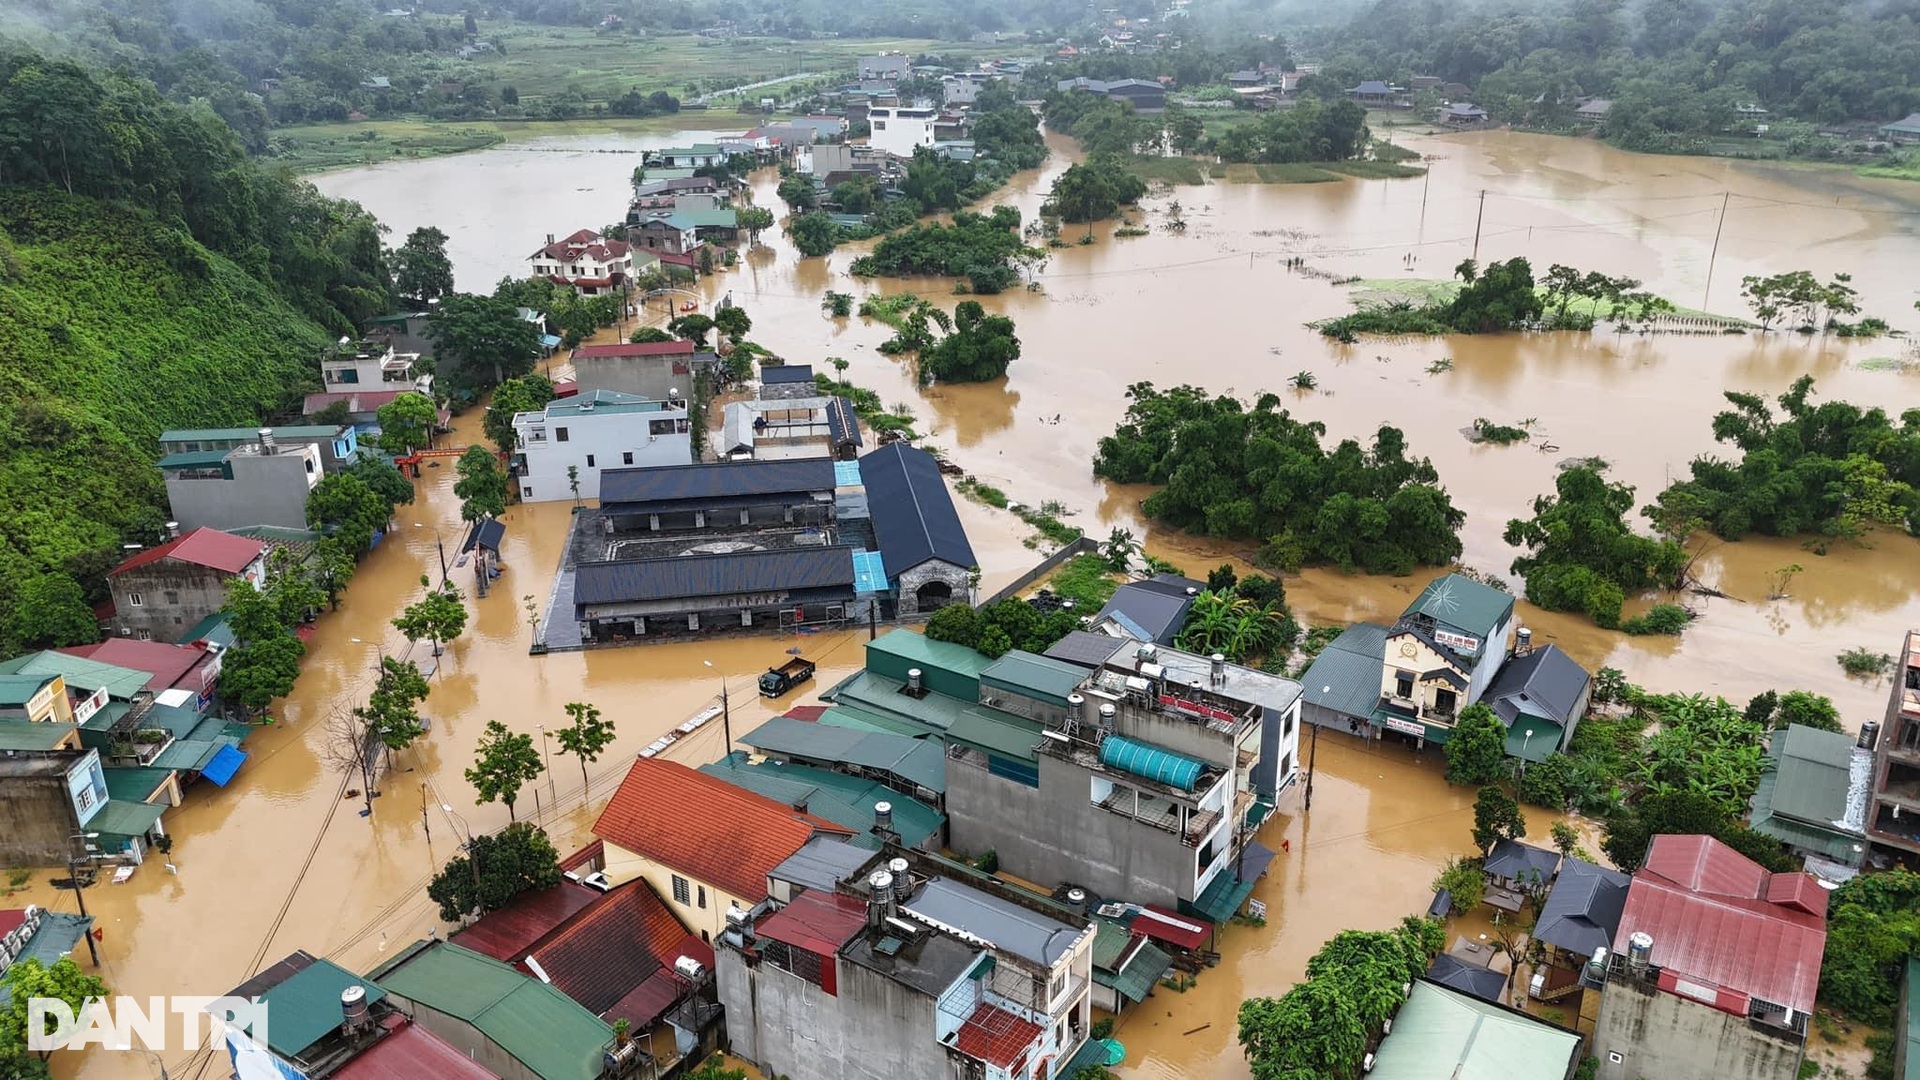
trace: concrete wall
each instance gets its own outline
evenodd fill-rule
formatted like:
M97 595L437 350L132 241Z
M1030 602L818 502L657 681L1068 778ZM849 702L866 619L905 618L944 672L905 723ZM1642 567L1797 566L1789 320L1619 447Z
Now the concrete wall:
M0 775L0 867L31 867L63 865L69 852L69 838L77 829L64 771L52 771L47 775L26 776Z
M1092 773L1068 761L1044 753L1039 759L1040 787L1034 788L990 774L985 769L949 759L947 799L950 840L953 850L975 857L989 848L997 852L1001 869L1047 887L1070 881L1103 896L1173 906L1180 898L1193 899L1196 853L1174 834L1100 808L1090 801Z
M900 157L911 157L917 147L932 147L934 143L933 131L936 112L924 109L875 107L869 110L868 117L871 132L868 141L868 145Z
M754 1062L763 1074L799 1080L964 1080L967 1070L935 1041L933 1000L883 975L844 961L837 962L837 996L766 963L749 968L738 952L722 946L716 953L716 980L733 1054Z
M1118 734L1147 742L1209 763L1222 769L1231 768L1235 762L1235 741L1226 735L1212 730L1194 718L1147 708L1122 700L1118 706L1115 729Z
M186 632L223 607L227 585L236 575L173 559L163 559L110 577L108 583L116 611L113 627L116 634L128 633L165 643L179 643ZM262 562L257 560L245 575L258 582Z
M667 400L676 390L680 399L692 394L696 354L642 357L599 357L573 361L580 395L589 395L597 389L635 395L650 400ZM676 363L684 370L675 371Z
M1716 1080L1736 1077L1740 1080L1795 1080L1804 1048L1798 1040L1761 1031L1745 1019L1657 989L1650 984L1629 978L1612 978L1603 993L1592 1049L1600 1062L1597 1080ZM1616 1053L1623 1059L1616 1063L1609 1056Z
M570 465L578 470L580 498L598 499L601 472L606 469L690 464L693 459L685 409L668 409L657 412L614 412L565 415L534 421L544 432L544 439L531 441L526 425L515 424L525 462L525 475L513 477L524 502L569 500L575 497L566 472ZM676 429L654 433L655 422ZM566 429L568 440L559 442L558 431Z
M227 458L233 479L181 479L169 473L165 481L172 516L186 532L202 526L225 529L259 525L295 529L306 529L305 503L309 490L322 476L319 448L310 446L283 447L273 455L237 452Z
M993 595L981 601L979 606L986 606L1005 598L1017 595L1052 572L1071 558L1082 553L1090 553L1098 550L1099 542L1084 535L1063 547Z
M688 902L682 903L677 899L672 882L675 872L657 862L608 842L604 846L604 871L611 886L617 886L642 876L683 925L709 943L724 931L726 912L730 903L748 910L764 896L746 902L709 883L701 882L682 874L688 883ZM703 888L705 903L701 904Z

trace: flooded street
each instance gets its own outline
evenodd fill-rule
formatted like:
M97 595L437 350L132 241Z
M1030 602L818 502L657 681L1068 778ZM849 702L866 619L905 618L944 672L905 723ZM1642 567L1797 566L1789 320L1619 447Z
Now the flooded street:
M1332 275L1372 277L1443 276L1471 250L1480 190L1487 190L1480 259L1527 258L1640 277L1681 305L1740 315L1739 277L1791 269L1852 272L1866 312L1912 330L1920 189L1823 172L1768 170L1724 161L1628 156L1593 142L1490 133L1406 142L1435 158L1431 179L1290 186L1220 185L1156 194L1137 216L1155 231L1055 251L1036 291L985 299L1015 318L1025 350L1004 384L919 389L900 363L875 352L888 329L820 315L821 292L915 289L945 299L950 282L862 282L843 273L857 249L803 262L776 231L735 270L702 283L709 297L730 291L755 317L754 338L796 363L846 357L849 378L913 409L930 440L970 471L1025 503L1058 500L1095 537L1120 524L1148 536L1150 550L1195 573L1246 551L1145 527L1136 508L1144 492L1092 480L1092 448L1123 412L1129 382L1189 382L1250 397L1310 369L1320 389L1287 396L1296 415L1325 422L1332 438L1367 437L1383 421L1403 428L1467 514L1465 563L1502 575L1515 554L1499 538L1505 522L1551 485L1560 459L1597 454L1646 498L1713 444L1708 423L1726 388L1776 395L1798 374L1814 373L1822 395L1898 409L1920 404L1920 378L1860 366L1908 346L1755 336L1540 335L1334 345L1303 324L1347 309L1346 291L1284 268L1294 254ZM527 594L544 603L568 522L565 502L510 509L503 577L445 658L425 707L434 728L385 783L370 820L324 763L325 718L362 700L380 654L406 647L387 621L418 594L418 580L462 534L446 458L352 582L340 611L323 616L295 693L246 747L252 757L227 790L199 783L168 820L177 875L152 862L126 884L87 891L103 930L102 971L114 993L217 995L297 947L361 970L439 924L424 885L466 832L505 824L504 806L477 806L462 774L487 719L537 734L570 701L593 701L618 725L619 740L591 771L594 800L609 794L633 752L714 702L725 678L737 734L767 715L752 678L796 646L821 665L815 685L777 704L804 702L860 665L863 634L739 638L528 658ZM1120 1027L1129 1077L1244 1077L1232 1012L1244 996L1285 991L1325 939L1342 928L1379 928L1425 908L1437 869L1470 845L1471 791L1447 789L1434 761L1332 735L1319 741L1312 814L1295 788L1261 838L1283 853L1254 895L1268 905L1268 926L1224 931L1226 961L1184 995L1161 989ZM1629 639L1523 606L1528 625L1590 666L1612 664L1651 688L1747 696L1764 689L1808 688L1835 697L1850 728L1883 708L1885 688L1842 678L1833 655L1856 644L1883 650L1920 618L1920 542L1889 535L1818 556L1789 541L1703 545L1702 578L1738 600L1697 600L1703 615L1680 639ZM360 200L400 237L421 224L447 230L458 282L473 291L523 269L542 237L620 218L637 148L711 137L688 134L539 144L320 175L323 191ZM1291 604L1311 623L1391 618L1426 581L1314 571L1286 580ZM591 825L577 762L552 748L551 773L519 801L570 852ZM989 593L1033 562L1025 526L1005 512L961 506ZM1458 433L1480 415L1504 424L1528 420L1560 450L1469 445ZM55 1060L60 1077L152 1076L142 1058L98 1052ZM1060 141L1047 168L1018 177L1004 197L1031 216L1071 148ZM723 727L712 722L668 752L695 765L720 755ZM1761 602L1768 574L1792 562L1804 566L1785 601ZM39 876L15 901L74 909ZM1706 271L1724 192L1728 209L1709 295ZM1190 225L1183 236L1159 228L1174 197ZM770 170L755 177L755 201L778 208ZM479 413L469 412L454 443L478 439ZM1530 811L1530 836L1544 838L1551 816ZM195 1075L174 1053L171 1075Z

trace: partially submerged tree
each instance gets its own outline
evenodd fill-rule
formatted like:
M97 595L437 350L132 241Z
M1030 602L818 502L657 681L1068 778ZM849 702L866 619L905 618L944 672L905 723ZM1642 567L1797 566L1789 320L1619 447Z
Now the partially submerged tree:
M600 710L590 703L572 702L564 707L571 723L555 732L563 753L572 753L579 759L583 778L583 793L591 786L588 768L615 739L614 725L611 721L603 719Z
M510 731L500 720L488 721L476 751L476 763L465 771L465 778L474 785L477 803L504 802L513 821L518 792L544 771L540 756L529 734Z
M439 587L431 587L429 576L422 574L420 581L426 592L422 598L404 609L401 615L391 621L412 643L425 638L433 642L433 655L441 656L442 643L454 640L465 628L468 614L457 588L444 580Z
M1479 786L1494 783L1507 777L1510 771L1505 754L1506 729L1492 709L1481 702L1462 710L1444 748L1446 760L1446 777L1449 783L1467 786Z
M547 834L531 823L514 823L494 835L475 835L463 853L453 858L431 879L427 895L438 905L441 920L453 923L467 916L482 915L507 906L524 893L553 888L563 881L557 852Z
M475 522L504 515L510 490L508 478L495 454L482 446L469 446L455 464L458 476L453 491L461 501L461 516L464 521Z
M1473 841L1484 857L1501 839L1516 840L1524 837L1527 831L1525 817L1518 804L1504 789L1497 785L1486 785L1479 790L1474 807Z

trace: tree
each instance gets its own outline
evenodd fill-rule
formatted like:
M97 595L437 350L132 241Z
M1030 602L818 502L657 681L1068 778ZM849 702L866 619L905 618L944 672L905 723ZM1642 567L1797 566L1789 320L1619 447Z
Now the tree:
M1573 857L1579 842L1579 834L1573 827L1565 822L1554 822L1550 830L1554 848L1564 857Z
M340 597L357 569L356 553L336 537L325 537L314 546L311 567L313 579L332 609L338 610Z
M1745 711L1745 719L1763 728L1777 730L1794 724L1831 732L1843 732L1837 709L1828 697L1797 689L1783 694L1767 691L1751 699Z
M792 215L800 215L814 208L816 199L815 185L811 177L795 173L782 179L776 190L777 196L786 203Z
M750 245L757 246L759 233L773 226L775 222L773 213L764 207L752 206L743 206L736 211L736 223L738 228L748 231L750 239Z
M576 755L580 762L583 778L583 793L590 785L588 768L615 739L614 725L611 721L602 719L600 709L589 703L572 702L564 706L571 722L556 733L562 752Z
M1146 184L1131 172L1117 156L1101 154L1070 166L1055 180L1046 209L1068 223L1090 222L1111 217L1123 206L1135 203L1146 194Z
M261 715L274 699L289 694L299 673L306 646L296 637L272 598L243 577L229 582L222 611L226 614L235 640L223 656L218 688L223 701L239 706L249 715Z
M1477 908L1484 898L1486 883L1485 875L1480 860L1456 857L1449 861L1432 883L1432 887L1436 892L1445 891L1449 894L1452 910L1466 914Z
M473 294L456 293L446 296L428 318L427 333L443 366L456 366L461 383L472 389L481 389L528 373L539 354L538 329L520 317L517 306L509 300ZM491 380L484 380L480 372L491 372Z
M454 494L461 499L461 516L464 521L475 522L504 515L510 490L508 479L495 454L483 446L470 446L456 462L458 477L454 486Z
M920 373L923 382L973 382L988 381L1003 376L1011 362L1020 356L1020 346L1012 319L1002 315L988 315L978 301L966 300L957 305L953 318L953 331L920 355Z
M376 415L381 427L380 448L391 454L404 455L429 445L433 428L438 421L438 410L433 400L426 395L417 393L403 393L378 409Z
M1747 828L1727 807L1706 792L1687 790L1659 790L1642 796L1635 805L1608 817L1601 850L1622 872L1633 873L1643 865L1652 837L1663 834L1701 834L1713 836L1772 871L1790 871L1798 868L1798 860L1789 857L1780 842Z
M519 413L540 411L555 398L553 383L545 376L536 373L505 381L495 388L483 418L483 430L489 440L504 454L512 453L517 447L517 438L513 428L513 418Z
M1608 484L1596 468L1581 466L1562 470L1556 480L1556 494L1538 497L1533 502L1534 518L1509 520L1503 537L1507 543L1526 548L1529 553L1515 560L1511 570L1525 579L1527 599L1549 610L1582 612L1606 629L1618 626L1626 591L1678 586L1689 558L1678 542L1637 535L1628 528L1624 516L1634 508L1634 488L1624 484Z
M429 578L423 574L420 580L426 592L422 599L408 606L391 622L411 643L426 638L433 642L433 655L440 656L442 643L452 641L464 630L468 616L457 587L444 580L438 588L429 586Z
M423 303L435 300L454 292L454 279L452 265L446 250L448 235L436 227L424 226L412 231L402 245L391 254L390 263L394 267L395 289L400 296Z
M42 574L22 582L13 598L7 621L5 640L30 648L59 648L93 643L99 639L99 622L86 602L84 591L77 580L65 574Z
M69 957L63 956L49 966L37 957L27 956L16 961L0 973L0 986L7 990L8 1005L0 1011L0 1074L10 1078L45 1074L43 1066L29 1058L28 1039L28 1005L32 998L56 999L65 1003L76 1018L83 1016L89 1001L104 998L108 992L107 984L99 976L85 972ZM41 1063L51 1056L49 1052L39 1052Z
M830 216L826 212L814 211L790 217L785 228L801 256L814 257L826 255L834 249L839 239L839 230Z
M512 732L499 720L488 721L476 751L476 763L465 771L465 778L475 786L477 803L503 802L508 807L511 821L519 789L536 779L543 770L540 756L529 734Z
M579 507L581 498L580 491L580 476L578 466L570 464L567 468L567 476L569 488L573 498L575 507Z
M1140 546L1130 530L1117 526L1112 529L1108 540L1103 547L1103 553L1108 569L1116 573L1125 573L1129 568L1134 557Z
M1517 840L1527 835L1525 818L1517 802L1499 785L1486 785L1479 790L1474 807L1473 841L1484 857L1500 839Z
M1241 1003L1237 1016L1239 1040L1256 1080L1307 1080L1314 1077L1342 1080L1355 1076L1369 1036L1350 993L1334 980L1310 979L1296 985L1280 998L1251 998Z
M1447 763L1446 776L1448 783L1475 787L1494 783L1507 777L1510 771L1505 755L1506 729L1492 709L1484 704L1475 704L1462 710L1444 748Z
M736 344L740 342L752 328L753 321L744 309L736 305L728 305L718 309L712 318L713 327L725 335L728 339Z
M429 694L429 684L413 661L383 656L380 674L367 704L358 713L373 737L382 743L390 753L405 749L427 730L417 707Z
M699 312L694 312L674 317L668 324L667 329L682 339L692 341L696 349L703 349L707 347L706 336L715 326L715 320Z
M629 338L630 343L638 344L661 343L677 340L674 335L658 327L643 326L636 329Z
M290 629L309 620L326 601L325 593L315 582L298 555L289 547L275 547L268 554L261 591L282 625Z
M942 606L929 619L924 632L927 639L959 644L974 648L984 627L979 611L966 604L957 604Z
M1856 876L1830 895L1827 919L1827 950L1820 972L1819 999L1859 1023L1886 1027L1894 1019L1904 970L1910 958L1920 952L1920 875L1901 867L1889 871Z
M844 318L849 316L853 313L854 299L851 294L830 290L825 295L821 304L823 312L834 318Z
M563 877L557 851L545 833L532 823L514 823L495 834L474 836L463 854L454 856L431 880L427 895L438 905L441 920L451 922L505 908L523 894L552 888L560 884Z

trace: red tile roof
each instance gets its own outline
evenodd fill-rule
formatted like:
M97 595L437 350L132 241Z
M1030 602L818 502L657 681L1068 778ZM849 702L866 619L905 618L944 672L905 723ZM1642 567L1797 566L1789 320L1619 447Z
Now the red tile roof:
M1042 1032L1042 1027L1011 1012L983 1001L957 1031L957 1046L961 1052L1003 1070L1009 1070Z
M632 358L671 355L692 354L694 350L694 343L685 339L667 342L627 343L610 343L579 346L570 353L573 360L604 358Z
M866 905L858 898L808 889L797 896L786 906L769 917L758 921L755 927L756 936L785 943L821 956L831 957L865 927Z
M564 871L575 871L586 867L599 865L602 861L604 853L604 842L595 840L560 861L560 868Z
M532 950L527 967L530 972L536 963L548 982L596 1015L604 1015L661 968L671 969L678 957L692 952L710 967L713 953L684 928L644 879L636 879L610 892ZM626 1017L637 1027L643 1027L658 1016L658 1011L647 1017Z
M168 558L235 574L241 572L266 549L264 542L222 532L213 528L201 527L181 537L134 555L109 572L109 577Z
M569 881L558 886L521 895L506 907L489 913L451 937L453 943L508 964L517 962L551 933L573 916L602 898L600 891Z
M1642 932L1653 937L1651 964L1663 970L1662 987L1678 979L1716 989L1717 1007L1744 1015L1749 996L1802 1011L1812 1010L1825 941L1824 897L1817 885L1791 880L1805 874L1772 874L1717 840L1703 836L1662 835L1654 837L1645 867L1632 878L1614 946L1623 954L1633 933Z
M850 831L688 767L656 758L636 760L592 829L597 837L754 903L765 896L767 874L817 833L851 835Z
M25 909L0 909L0 936L4 936L25 923L26 913Z
M1200 917L1182 915L1163 907L1148 904L1135 918L1129 928L1132 932L1187 949L1199 949L1204 943L1212 925Z
M111 638L93 645L64 648L58 651L135 671L147 672L151 677L144 688L157 693L186 682L187 687L197 694L203 687L203 680L190 680L186 677L198 666L210 663L210 656L204 648L194 645L178 645L127 638Z
M427 1030L397 1013L389 1016L383 1023L391 1033L331 1074L331 1080L418 1080L423 1077L432 1077L436 1080L498 1080L497 1075L469 1059L459 1051Z

